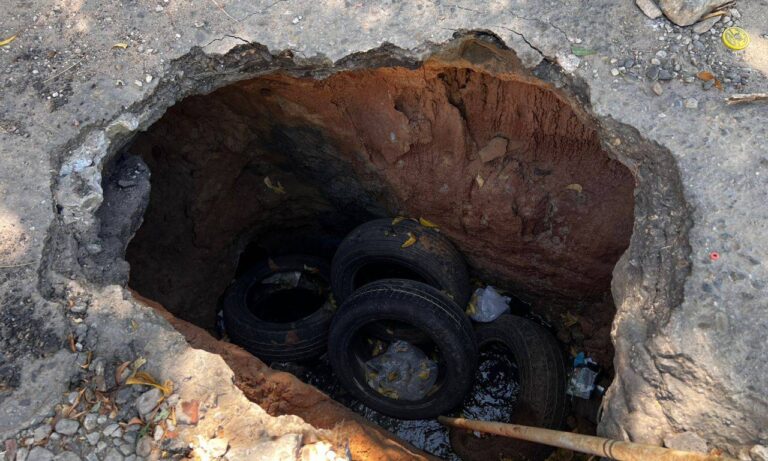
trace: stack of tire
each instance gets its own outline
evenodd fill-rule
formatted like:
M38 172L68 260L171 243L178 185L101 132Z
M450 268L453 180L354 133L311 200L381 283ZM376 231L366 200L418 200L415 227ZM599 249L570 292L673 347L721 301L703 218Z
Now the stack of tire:
M448 413L460 406L473 384L480 348L502 347L517 366L520 388L512 422L547 428L559 428L563 423L566 405L565 392L566 376L563 355L557 342L548 330L531 320L506 314L493 322L474 326L464 311L471 294L467 268L462 256L446 237L435 228L410 219L378 219L357 227L341 242L330 267L323 260L309 256L289 256L270 259L236 280L224 297L224 326L231 340L266 361L300 361L318 357L327 351L334 373L345 388L367 406L389 416L404 419L425 419ZM414 400L392 398L371 387L367 381L365 363L373 356L370 337L386 342L405 340L417 346L428 345L428 353L438 366L438 376L433 387L421 398ZM528 443L497 437L479 438L471 432L454 429L450 432L453 450L464 459L544 459L547 449ZM268 300L282 289L307 290L316 298L326 302L315 302L315 309L302 310L290 305L275 308ZM277 274L292 274L290 283L273 283ZM276 313L267 314L263 306L271 304ZM298 279L314 279L315 283L293 282Z

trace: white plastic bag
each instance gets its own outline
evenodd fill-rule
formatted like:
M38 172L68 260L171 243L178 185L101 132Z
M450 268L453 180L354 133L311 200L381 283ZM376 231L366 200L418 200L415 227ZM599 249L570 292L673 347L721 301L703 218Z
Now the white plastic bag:
M385 352L369 360L365 363L367 371L367 383L378 392L390 398L413 401L423 398L437 381L438 371L437 363L430 359L418 348L405 341L397 340L389 345Z
M486 287L475 290L468 306L467 313L472 320L483 323L491 322L509 310L510 297L503 296L496 291L491 285Z

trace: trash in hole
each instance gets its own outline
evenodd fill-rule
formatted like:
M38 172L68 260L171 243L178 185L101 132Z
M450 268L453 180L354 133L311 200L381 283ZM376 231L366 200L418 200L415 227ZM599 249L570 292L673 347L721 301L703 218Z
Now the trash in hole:
M590 358L585 356L581 351L574 359L574 369L569 382L566 392L569 395L584 399L590 399L592 393L595 388L595 382L600 370L598 364Z
M509 305L511 298L498 293L495 288L491 286L476 289L467 307L467 313L471 319L477 322L485 323L493 321L503 314L509 311Z
M368 385L382 394L393 399L398 399L414 401L425 397L437 380L438 368L436 362L428 358L420 349L405 341L398 340L391 343L385 352L365 362L367 372L366 376Z

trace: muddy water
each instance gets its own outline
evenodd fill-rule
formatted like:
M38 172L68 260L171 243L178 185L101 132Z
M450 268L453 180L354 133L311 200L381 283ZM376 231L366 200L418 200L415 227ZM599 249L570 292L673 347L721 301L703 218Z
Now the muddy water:
M273 368L279 368L293 373L306 382L318 388L333 398L364 417L386 429L417 447L444 459L453 460L461 459L451 451L447 429L435 420L402 420L386 416L364 405L345 391L333 374L326 358L324 357L314 363L302 366L291 364L273 364ZM475 377L475 384L465 399L461 408L456 409L455 414L468 418L510 422L519 388L516 365L502 352L494 350L485 350L480 353L479 365Z

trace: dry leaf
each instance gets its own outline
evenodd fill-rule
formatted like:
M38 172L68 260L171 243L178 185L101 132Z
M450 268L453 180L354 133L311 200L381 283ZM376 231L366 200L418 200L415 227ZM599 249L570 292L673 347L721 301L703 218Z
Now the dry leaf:
M396 225L403 221L407 219L406 217L402 216L396 216L392 221L391 225Z
M129 46L128 45L127 43L122 43L122 42L120 43L116 43L113 45L112 46L113 50L115 48L125 49Z
M581 185L577 183L573 183L566 186L566 189L573 190L579 193L581 193L583 189Z
M80 365L81 368L86 370L89 369L91 363L92 357L92 351L88 351L87 354L86 358L86 362L84 364Z
M411 246L416 243L417 239L415 235L411 232L408 232L407 235L408 235L408 239L401 245L401 248L406 248Z
M17 37L17 35L14 35L10 37L1 41L0 42L0 46L4 46L9 44L14 41Z
M479 188L482 188L484 184L485 181L479 173L478 173L475 178L475 182L476 182Z
M115 375L115 381L120 384L120 378L125 370L126 370L131 363L130 361L126 361L121 364L116 368Z
M723 89L722 83L710 72L708 71L701 71L697 74L697 78L698 78L703 81L707 81L714 80L714 85L717 89L722 91Z
M271 190L279 194L285 194L285 190L281 183L278 180L276 185L272 183L271 179L269 177L265 177L264 180L265 185Z
M126 423L127 426L134 425L142 425L143 423L143 422L140 418L136 417L134 417Z
M146 358L142 357L138 357L138 358L134 360L131 366L131 368L135 371L137 370L145 364L147 363L147 362Z
M578 317L577 317L570 312L566 312L566 313L562 315L563 323L566 328L569 328L577 323L578 323Z
M728 105L759 101L768 101L768 93L750 93L746 94L734 94L727 98L726 102Z
M75 353L76 352L77 352L74 335L73 334L69 334L67 338L71 352Z
M148 373L143 371L138 371L132 376L127 379L125 383L128 385L145 385L155 387L161 390L165 396L169 396L173 392L172 381L167 381L163 384L161 384L156 380Z
M438 228L438 226L434 223L420 216L419 220L419 224L424 227L427 228Z

